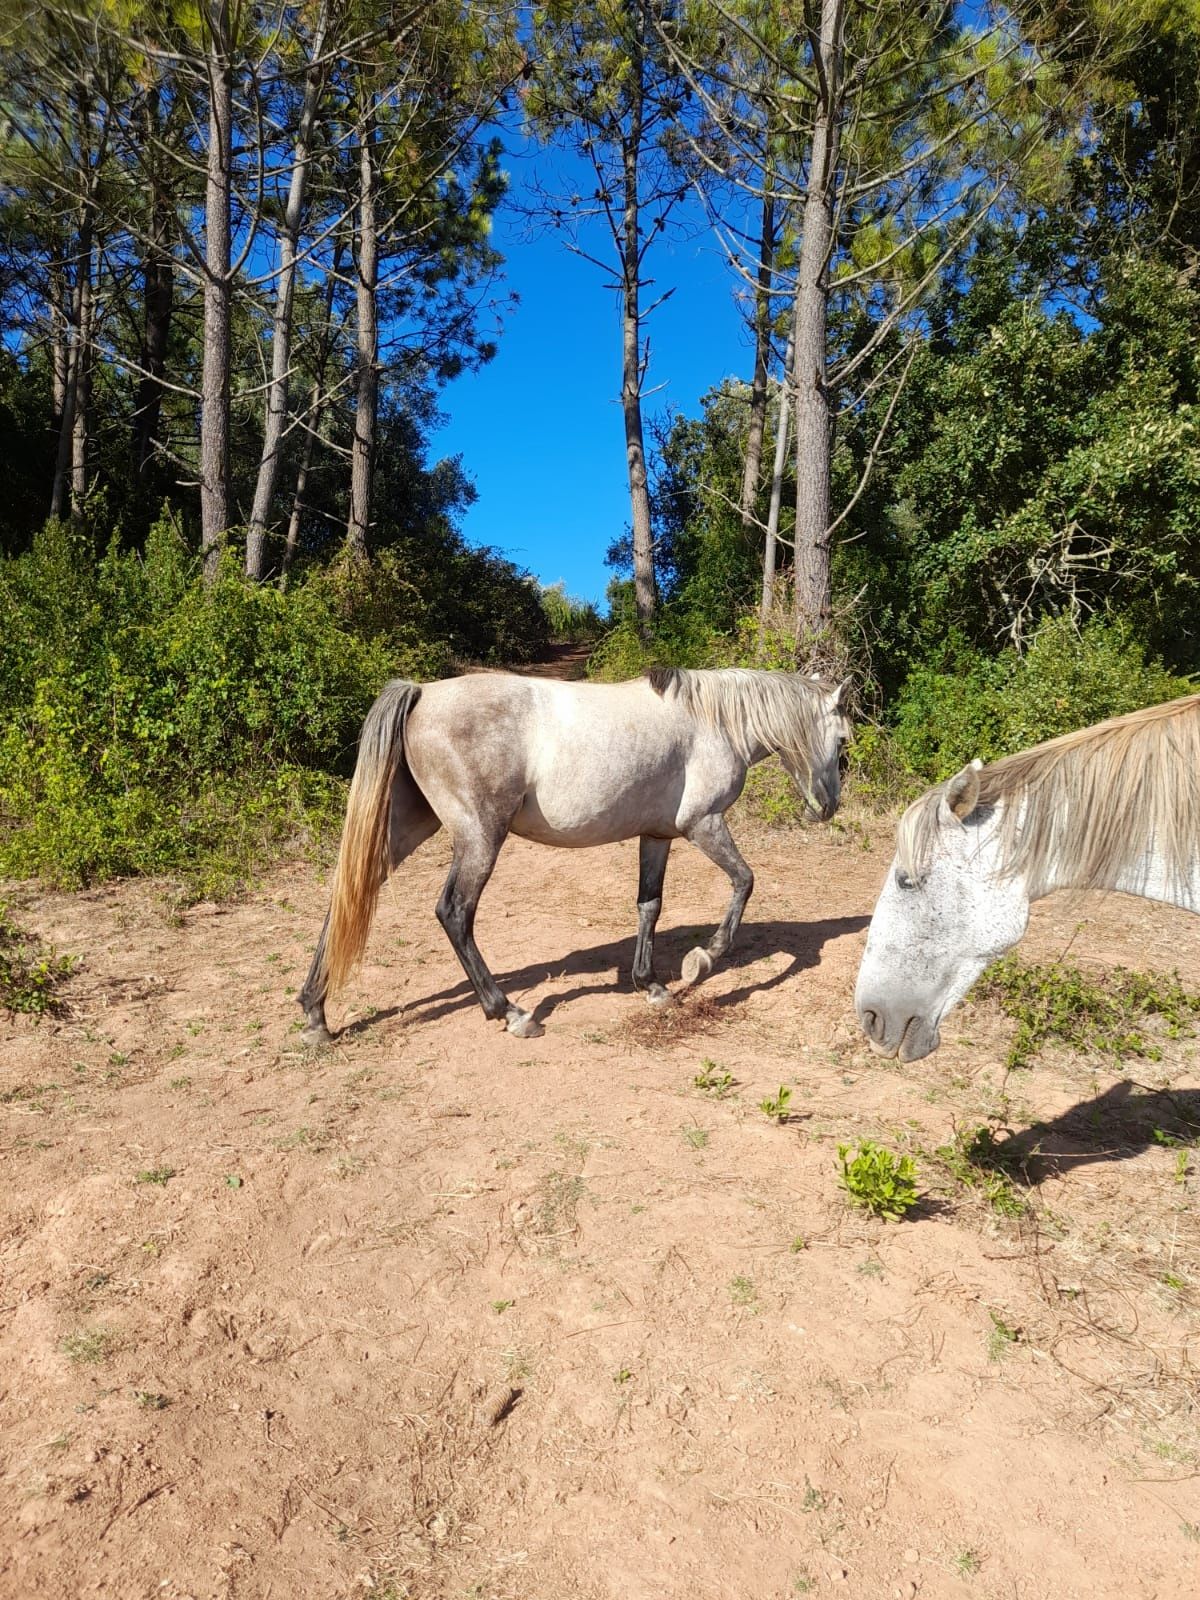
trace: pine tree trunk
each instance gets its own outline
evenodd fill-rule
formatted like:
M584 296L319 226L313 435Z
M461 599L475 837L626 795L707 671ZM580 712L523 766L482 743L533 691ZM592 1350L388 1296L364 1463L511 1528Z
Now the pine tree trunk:
M328 17L328 0L323 0L312 43L312 63L309 69L295 143L289 190L280 237L280 268L277 282L272 334L272 371L267 393L263 444L247 539L246 576L259 581L265 573L267 528L274 499L281 448L288 411L294 291L297 271L297 253L303 218L312 139L324 78L323 56Z
M60 426L66 403L70 369L70 326L69 291L61 264L51 269L49 300L51 339L52 395L53 417L56 429Z
M170 247L173 212L169 190L155 155L151 172L150 231L143 262L144 316L134 417L133 457L135 473L141 480L153 456L159 435L171 320L174 300L174 267ZM153 89L147 97L145 125L148 144L159 137L159 90Z
M229 0L208 0L205 15L208 28L209 122L206 180L206 241L200 454L201 506L201 539L205 580L211 582L215 576L223 540L229 524L229 439L232 287L231 260L232 71Z
M304 443L300 465L297 472L292 504L281 563L280 587L285 588L297 551L304 506L304 498L315 449L317 431L320 425L323 407L320 402L320 381L314 384L310 404L310 420Z
M50 517L62 518L70 500L73 513L83 494L76 495L76 463L81 460L85 489L86 485L86 421L82 433L76 426L77 411L87 398L83 379L86 365L83 335L85 320L90 320L91 264L93 233L89 127L89 104L86 88L78 88L73 107L76 122L79 193L78 220L73 255L73 281L68 289L64 273L65 326L63 330L65 370L50 507Z
M87 480L94 310L93 257L93 230L90 213L81 233L77 291L79 306L77 331L76 366L72 411L71 448L71 515L76 521L83 516L87 495Z
M73 450L74 421L77 387L80 370L79 353L79 319L81 308L79 273L79 260L82 254L81 242L77 239L76 270L76 285L64 288L62 362L65 369L61 401L58 407L58 435L49 514L53 518L62 518L66 509Z
M762 593L760 607L760 626L765 630L774 607L777 560L777 543L788 445L794 360L794 338L789 336L784 362L780 391L771 490L764 549Z
M844 16L842 0L822 0L819 47L823 69L819 79L799 264L795 316L795 401L797 468L797 513L795 535L795 625L797 639L820 633L829 620L831 605L829 523L833 412L827 382L828 269L831 256L841 90L842 45Z
M636 611L644 636L655 611L657 599L652 529L641 403L639 181L642 139L644 76L643 42L645 25L640 0L630 0L631 9L636 8L629 65L631 106L630 126L623 147L624 191L622 255L622 403L631 504L634 581Z
M169 339L174 300L174 267L165 242L167 235L156 223L154 237L143 263L144 295L144 321L140 365L142 369L137 388L134 424L134 465L139 478L144 475L154 455L160 432ZM159 239L164 241L162 249L156 244Z
M376 200L374 105L370 100L364 102L359 134L360 187L356 297L357 319L357 389L351 463L351 486L347 541L350 556L358 560L367 560L371 507L371 492L378 400L377 263L378 251L375 209Z
M757 544L757 519L755 513L760 483L768 397L768 378L771 348L771 309L775 244L775 205L768 171L762 205L762 220L754 313L755 353L741 499L741 516L743 531L748 541Z
M309 419L306 429L301 462L297 474L281 566L280 587L284 589L297 552L307 484L324 410L324 381L333 342L332 312L336 285L343 261L343 246L340 237L335 247L331 267L326 278L324 302L324 315L320 334L315 377L307 410Z

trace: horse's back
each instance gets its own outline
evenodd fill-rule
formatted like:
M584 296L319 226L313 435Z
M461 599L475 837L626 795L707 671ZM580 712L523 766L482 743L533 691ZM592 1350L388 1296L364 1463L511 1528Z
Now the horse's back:
M647 833L676 836L685 809L691 767L693 785L698 746L706 766L730 767L717 773L718 787L736 779L736 763L724 763L709 734L659 695L645 678L607 686L486 672L427 685L409 720L409 756L415 777L437 812L470 804L502 815L515 833L548 844L579 846L603 843Z

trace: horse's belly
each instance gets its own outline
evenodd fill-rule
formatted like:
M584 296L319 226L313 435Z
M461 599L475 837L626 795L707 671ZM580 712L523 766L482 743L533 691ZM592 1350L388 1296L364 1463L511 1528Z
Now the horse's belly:
M662 837L676 837L679 832L677 822L681 785L665 781L653 786L626 787L599 782L580 792L529 790L512 823L510 832L539 843L562 847L585 847L606 844L646 834Z

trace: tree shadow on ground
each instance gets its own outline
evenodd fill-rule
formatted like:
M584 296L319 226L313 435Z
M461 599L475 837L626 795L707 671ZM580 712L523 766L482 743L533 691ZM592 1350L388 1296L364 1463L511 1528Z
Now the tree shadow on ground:
M1078 1103L1056 1117L996 1139L994 1150L980 1163L1021 1177L1032 1186L1083 1165L1127 1159L1153 1146L1178 1147L1195 1144L1200 1137L1200 1090L1154 1089L1125 1078L1093 1098Z
M818 965L824 943L863 930L870 918L862 915L807 922L771 922L744 924L732 951L717 965L716 972L745 969L769 956L784 955L787 963L778 970L757 977L730 991L711 993L706 985L689 992L705 993L717 1007L733 1007L751 994L777 987L800 972ZM565 991L539 999L533 1012L539 1022L565 1004L591 994L632 992L631 970L634 940L631 936L580 949L560 957L497 972L497 981L514 999L536 985L571 977L581 980ZM423 998L407 1001L402 1009L413 1022L430 1022L478 1003L466 979ZM711 931L699 935L695 927L681 927L662 932L656 940L656 966L660 980L669 983L677 980L684 955ZM343 1033L358 1032L401 1009L397 1007L351 1025Z

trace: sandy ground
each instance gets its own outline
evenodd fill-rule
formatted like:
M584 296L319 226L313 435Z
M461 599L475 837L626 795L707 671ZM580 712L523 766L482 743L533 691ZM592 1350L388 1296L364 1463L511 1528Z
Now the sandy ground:
M1060 1052L1006 1078L1002 1064L1012 1029L993 1006L966 1008L936 1057L904 1068L872 1058L855 1031L850 1000L868 916L891 849L888 822L797 834L738 832L759 882L734 959L676 1011L657 1018L629 989L637 845L573 854L511 842L482 905L478 937L507 988L547 1024L544 1039L522 1043L482 1019L431 913L449 854L443 836L427 844L386 890L366 963L332 1022L345 1028L333 1050L301 1054L295 1001L324 909L325 885L311 866L286 869L241 903L176 911L159 886L135 883L72 896L19 892L20 920L82 960L63 1019L0 1019L0 1594L6 1600L476 1597L480 1600L773 1600L795 1595L1193 1599L1200 1591L1200 1239L1193 1158L1152 1137L1200 1111L1196 1042L1124 1068ZM1084 907L1039 907L1024 954L1172 969L1200 987L1200 922L1116 897ZM993 1116L1033 1145L1025 1216L1002 1217L922 1155ZM925 1197L912 1219L890 1226L850 1210L838 1185L837 1143L867 1136L916 1153ZM659 955L667 975L725 904L725 880L686 845L672 854ZM758 1107L783 1084L793 1085L792 1118L777 1127ZM694 1085L706 1059L732 1080L721 1093Z

